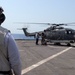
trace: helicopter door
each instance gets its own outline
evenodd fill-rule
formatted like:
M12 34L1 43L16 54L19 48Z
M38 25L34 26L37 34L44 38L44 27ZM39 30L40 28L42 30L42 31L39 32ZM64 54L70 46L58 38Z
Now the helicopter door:
M51 35L51 40L57 40L58 38L58 31L52 31L50 37Z
M73 40L73 34L72 30L66 30L65 34L66 33L65 39L72 40Z

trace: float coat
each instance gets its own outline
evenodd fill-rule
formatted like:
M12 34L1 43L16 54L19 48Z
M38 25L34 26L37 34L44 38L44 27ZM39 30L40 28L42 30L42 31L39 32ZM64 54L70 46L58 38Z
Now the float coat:
M5 36L9 31L6 29L0 26L0 72L5 72L10 71L10 65L8 55L8 50L6 45L5 47L5 41L4 43L5 39Z

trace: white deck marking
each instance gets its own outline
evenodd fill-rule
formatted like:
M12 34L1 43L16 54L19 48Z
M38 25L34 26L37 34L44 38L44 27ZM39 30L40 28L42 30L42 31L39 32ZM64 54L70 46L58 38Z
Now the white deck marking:
M26 51L24 50L18 50L21 51Z
M66 49L59 52L43 60L42 60L39 62L29 67L22 70L22 75L26 73L39 66L45 63L58 56L65 52L66 52L72 48L73 47L70 47L66 48Z
M59 46L54 46L46 45L49 47L55 48L59 48Z

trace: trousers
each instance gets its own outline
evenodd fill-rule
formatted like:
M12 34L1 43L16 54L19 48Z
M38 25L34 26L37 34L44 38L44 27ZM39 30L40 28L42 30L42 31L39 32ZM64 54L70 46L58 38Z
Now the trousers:
M11 70L9 71L0 71L0 75L13 75Z

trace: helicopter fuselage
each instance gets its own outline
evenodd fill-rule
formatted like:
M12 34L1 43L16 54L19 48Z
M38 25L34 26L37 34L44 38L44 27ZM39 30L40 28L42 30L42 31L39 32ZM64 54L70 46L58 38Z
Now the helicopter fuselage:
M46 39L51 42L60 42L71 43L75 42L75 30L71 29L70 29L64 28L66 29L57 29L51 30L47 30L44 32L45 38Z
M50 29L51 28L47 29L41 32L37 32L40 34L41 37L41 33L44 33L45 37L44 37L47 41L53 43L51 42L56 43L74 43L75 41L75 30L67 28L60 28ZM26 36L34 36L35 37L36 32L34 33L29 33L25 30L28 28L23 28L23 30Z

